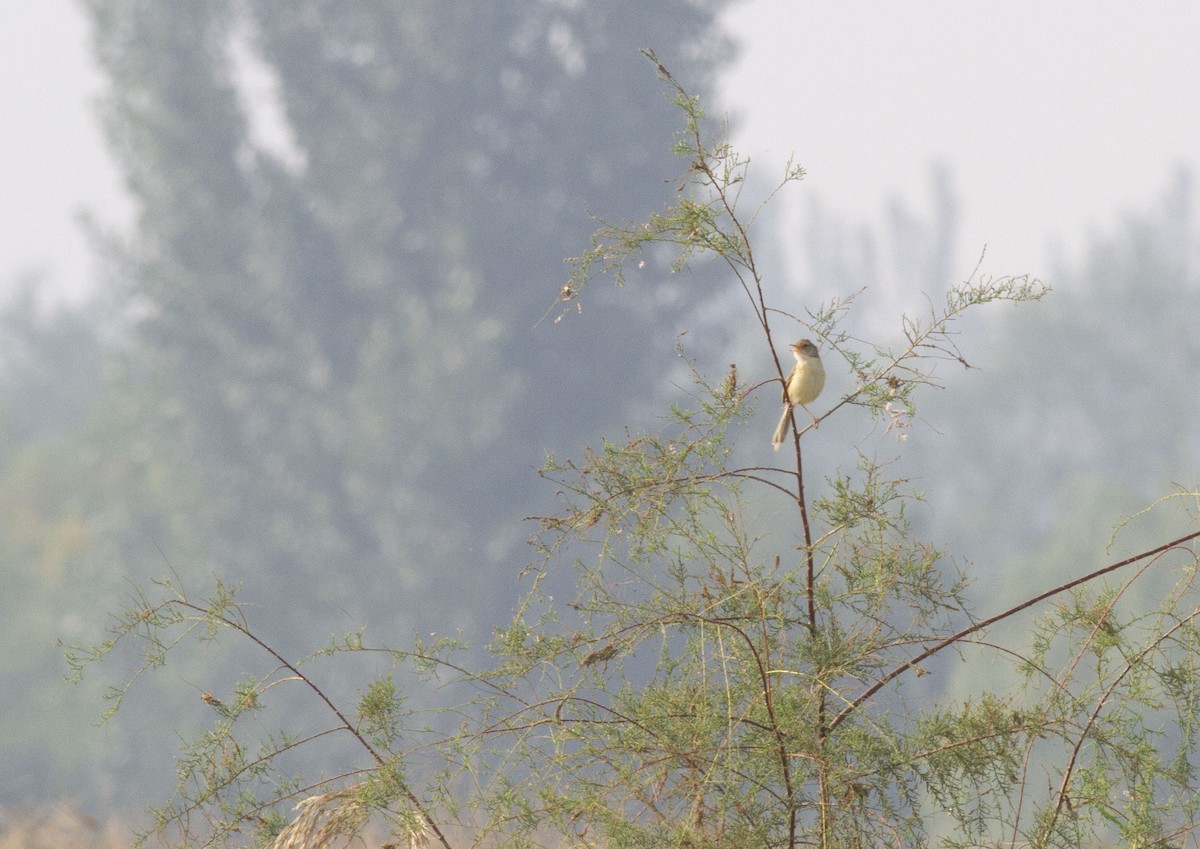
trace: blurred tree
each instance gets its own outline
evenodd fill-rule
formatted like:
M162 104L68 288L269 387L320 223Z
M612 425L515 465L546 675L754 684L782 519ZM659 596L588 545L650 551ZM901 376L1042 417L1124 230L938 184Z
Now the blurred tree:
M103 345L96 327L85 311L60 307L46 313L38 303L37 290L43 282L37 275L16 280L16 294L0 313L0 442L4 449L26 441L60 435L76 426L102 387L102 361Z
M955 481L931 503L938 533L973 558L995 550L1009 551L1019 563L981 578L985 593L1003 586L1014 593L1023 584L1011 577L1023 569L1037 575L1053 550L1056 562L1103 557L1106 538L1095 531L1098 522L1109 528L1176 483L1194 488L1200 453L1195 428L1186 426L1200 410L1194 387L1200 344L1194 325L1200 306L1192 180L1183 173L1150 211L1126 215L1114 232L1096 235L1081 261L1062 260L1053 276L1055 292L1042 309L1017 318L1004 316L993 332L1004 336L994 350L971 361L986 373L988 381L966 379L932 405L943 436L914 444L914 460L928 476ZM1144 534L1128 532L1123 536L1133 547L1156 535L1149 526ZM1045 575L1046 582L1067 576Z
M512 575L521 563L523 485L547 448L589 437L655 390L665 369L643 368L673 343L669 310L640 310L637 299L600 299L595 311L623 311L619 345L584 329L564 340L545 315L547 281L563 275L562 253L591 228L576 197L624 214L662 203L643 189L669 172L668 126L657 87L634 48L651 43L702 91L729 50L713 29L719 2L577 4L522 0L485 4L231 0L151 7L128 0L87 0L101 62L111 81L105 121L142 214L122 259L130 307L142 314L138 338L165 387L172 455L184 458L203 496L200 537L216 569L248 583L248 597L289 597L272 608L279 623L314 628L340 606L357 620L443 630L467 624L492 597L491 580Z
M53 639L96 640L135 582L170 572L183 582L211 571L247 586L272 637L301 651L364 622L375 632L486 630L514 594L496 592L527 560L520 517L535 512L535 474L547 450L582 441L646 408L670 368L644 365L658 355L674 366L672 323L682 312L664 282L648 298L595 296L568 335L547 310L554 281L567 277L562 260L593 228L580 199L622 215L643 214L673 192L669 110L637 47L652 43L703 90L730 51L713 27L721 2L575 4L514 0L496 5L225 1L150 6L122 0L86 0L101 64L109 79L103 118L140 214L132 234L100 237L115 302L41 316L30 286L0 320L0 558L11 567L9 592L0 597L3 679L9 732L0 761L5 801L69 795L114 809L143 803L173 772L163 749L212 710L199 696L221 684L212 645L172 666L178 678L126 708L131 724L81 742L74 731L95 714L89 691L63 696ZM623 328L616 342L597 328Z

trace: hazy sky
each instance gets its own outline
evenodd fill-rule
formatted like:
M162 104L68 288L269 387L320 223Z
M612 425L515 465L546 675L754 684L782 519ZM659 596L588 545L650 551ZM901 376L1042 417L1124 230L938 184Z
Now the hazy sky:
M876 220L888 196L903 195L920 208L927 202L930 165L940 159L949 165L966 214L964 255L988 242L990 265L996 272L1046 272L1047 246L1056 238L1075 254L1089 230L1109 228L1123 210L1142 208L1159 196L1179 165L1200 171L1200 2L1169 0L1146 4L1094 0L886 3L755 0L735 6L728 23L743 43L743 55L726 84L727 107L740 126L735 139L762 170L778 166L793 152L810 173L803 186L850 219ZM93 102L101 81L91 64L84 18L72 0L0 0L0 294L23 272L41 273L54 293L84 292L91 270L76 218L83 207L117 222L130 215L95 125Z
M729 15L730 26L746 44L742 60L727 82L727 97L744 106L736 113L743 147L783 161L791 150L809 172L803 186L851 219L877 220L889 196L902 195L924 210L929 199L931 164L939 160L949 164L965 215L962 249L969 264L986 242L990 268L997 273L1045 273L1050 244L1056 239L1071 257L1080 254L1088 233L1110 228L1122 212L1145 207L1159 198L1181 165L1200 171L1200 3L1184 0L1138 4L1108 0L1005 0L1001 2L800 2L757 0Z
M0 269L0 296L10 291L18 275L37 273L54 292L76 294L87 290L91 271L86 242L76 219L85 207L103 218L126 221L130 213L113 164L108 157L95 118L94 102L102 81L91 60L90 44L84 17L74 0L0 0Z

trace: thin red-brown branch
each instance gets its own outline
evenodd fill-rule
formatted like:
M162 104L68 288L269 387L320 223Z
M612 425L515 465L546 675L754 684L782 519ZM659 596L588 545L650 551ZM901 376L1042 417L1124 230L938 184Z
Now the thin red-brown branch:
M946 648L955 644L967 636L1012 616L1040 602L1123 567L1174 548L1200 537L1200 530L1164 544L1103 567L1078 578L1055 587L991 617L971 625L936 643L914 657L896 666L843 708L828 725L831 731L887 684L907 670L915 668L915 665Z

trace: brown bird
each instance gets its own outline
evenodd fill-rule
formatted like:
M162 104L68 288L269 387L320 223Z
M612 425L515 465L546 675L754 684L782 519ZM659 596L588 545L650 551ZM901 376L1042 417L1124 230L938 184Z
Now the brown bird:
M787 378L782 398L784 406L780 420L772 438L772 446L777 452L785 439L794 406L799 405L812 415L805 405L815 400L823 389L825 381L825 371L816 346L810 339L802 339L789 346L797 361ZM813 416L814 427L818 420Z

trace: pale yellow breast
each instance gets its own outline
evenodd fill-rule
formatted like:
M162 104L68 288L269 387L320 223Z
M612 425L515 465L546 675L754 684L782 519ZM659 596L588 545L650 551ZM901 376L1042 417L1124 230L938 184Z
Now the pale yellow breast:
M815 400L823 389L825 382L825 371L819 358L809 357L802 357L797 362L788 379L788 400L793 405L805 405Z

